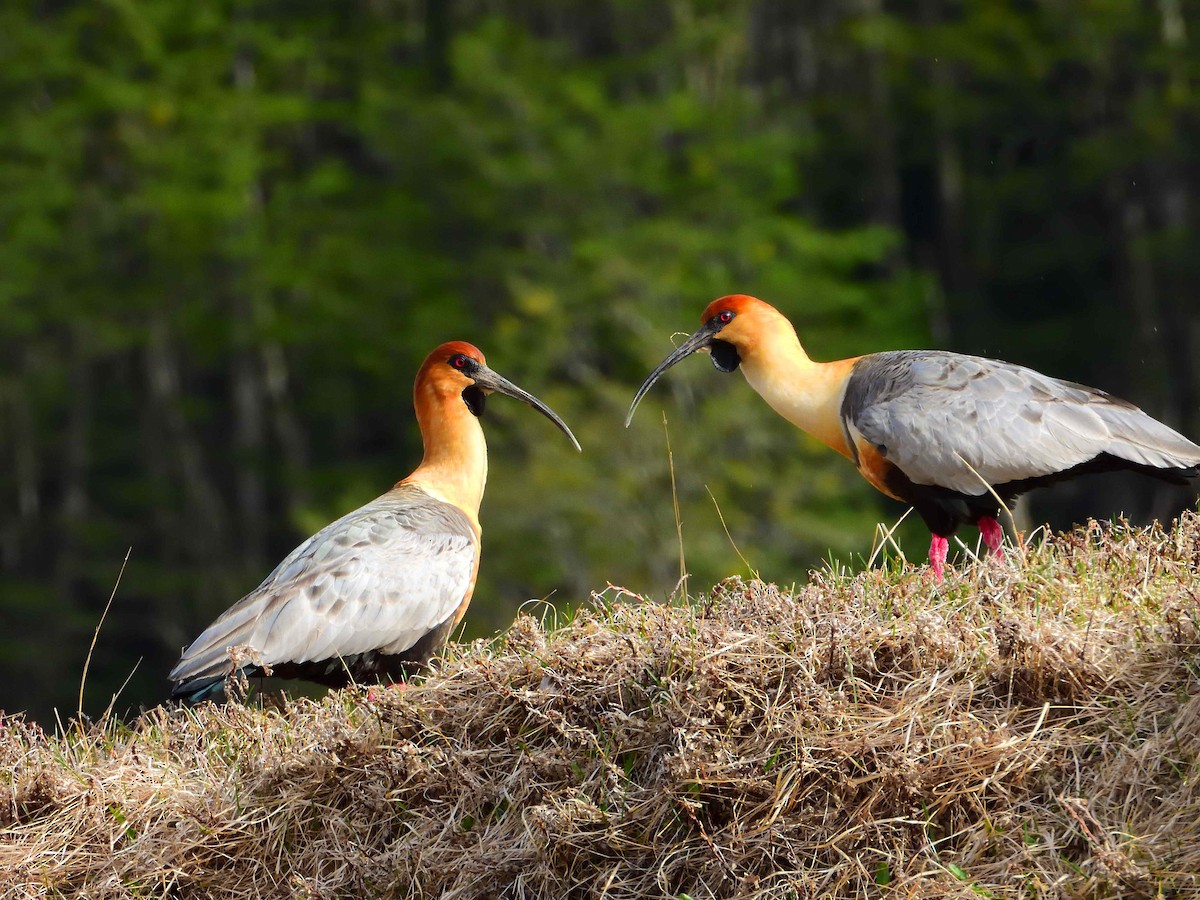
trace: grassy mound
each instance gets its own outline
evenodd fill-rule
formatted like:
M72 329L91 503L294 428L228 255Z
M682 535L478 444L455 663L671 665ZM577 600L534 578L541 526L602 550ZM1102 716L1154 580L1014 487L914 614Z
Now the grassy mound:
M923 570L820 573L793 595L758 582L727 581L690 607L661 606L612 590L563 629L549 633L522 616L498 644L458 647L437 673L405 690L343 691L276 711L232 706L149 712L130 727L109 723L50 737L17 718L3 720L0 879L14 896L435 897L1011 897L1196 895L1200 890L1200 577L1200 520L1189 515L1172 531L1090 527L1001 561L985 561L934 585Z

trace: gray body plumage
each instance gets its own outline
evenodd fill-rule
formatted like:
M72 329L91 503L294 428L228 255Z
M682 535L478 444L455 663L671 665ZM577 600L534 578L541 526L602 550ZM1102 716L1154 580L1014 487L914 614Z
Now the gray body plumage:
M1093 388L1052 378L1028 368L1004 362L940 351L897 351L872 354L856 362L841 406L843 423L851 437L856 432L902 473L918 496L934 496L921 487L972 497L987 495L989 484L1007 499L1022 490L1070 472L1127 467L1181 482L1200 464L1200 447L1131 404Z
M261 584L220 616L187 649L168 677L176 683L172 696L192 695L231 674L229 647L248 647L255 659L280 673L336 685L388 671L401 664L423 664L446 637L473 586L480 543L470 520L459 508L431 496L415 484L403 484L327 526L291 552Z

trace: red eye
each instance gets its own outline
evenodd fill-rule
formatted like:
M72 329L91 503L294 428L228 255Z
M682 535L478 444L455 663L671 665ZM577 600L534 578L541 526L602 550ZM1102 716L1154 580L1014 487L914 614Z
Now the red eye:
M728 324L734 317L734 313L730 310L722 310L717 317L719 322L723 324Z
M466 358L460 355L453 356L450 361L452 366L457 369L464 369L466 366Z

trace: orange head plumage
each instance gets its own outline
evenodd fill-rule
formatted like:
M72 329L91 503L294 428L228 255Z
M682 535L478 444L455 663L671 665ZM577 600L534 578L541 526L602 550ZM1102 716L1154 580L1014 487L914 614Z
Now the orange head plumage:
M476 418L483 415L485 397L492 392L499 392L523 401L545 415L563 431L578 451L579 444L564 422L540 400L487 367L483 352L468 342L454 341L442 344L428 355L419 370L414 384L414 401L423 434L435 417L463 415L457 400Z
M423 435L433 417L458 412L454 408L460 398L469 411L479 415L482 411L482 407L477 411L472 408L474 397L467 393L475 383L468 373L478 367L486 368L486 361L481 351L473 345L463 341L451 341L440 345L427 356L419 369L414 382L414 404Z
M705 323L727 311L736 314L744 313L757 307L770 306L770 305L752 296L743 294L732 294L718 298L707 305L701 316L701 322Z
M723 371L731 371L740 363L752 358L761 349L772 345L781 338L789 344L798 343L791 322L772 305L750 295L734 294L713 300L705 309L701 317L705 329L712 335L709 350L713 355L714 365ZM732 355L728 348L734 349Z
M709 352L715 368L723 372L734 372L744 361L754 365L761 349L777 346L781 339L788 342L790 350L800 348L790 322L770 304L748 295L734 294L722 297L708 304L701 316L702 326L682 343L650 373L632 401L626 421L628 425L639 402L652 385L665 371L694 352Z
M543 414L565 433L578 450L579 444L563 420L540 400L487 367L483 353L470 343L455 341L442 344L429 354L418 371L414 387L414 405L424 447L422 464L402 482L414 482L464 508L477 510L482 496L487 469L486 447L478 418L483 415L486 396L493 392L503 393L525 402Z

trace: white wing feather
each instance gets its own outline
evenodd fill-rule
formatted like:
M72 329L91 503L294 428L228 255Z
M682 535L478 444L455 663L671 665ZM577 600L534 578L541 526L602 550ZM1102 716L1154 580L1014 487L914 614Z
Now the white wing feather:
M969 495L981 495L987 490L980 478L992 486L1062 472L1105 453L1139 464L1161 468L1181 468L1200 464L1200 447L1134 406L1095 389L1054 379L1025 367L982 358L935 351L904 351L872 355L869 366L852 376L876 379L877 383L861 392L851 412L851 424L915 483L941 486Z
M444 502L433 498L411 484L393 490L325 527L290 553L260 585L211 624L184 653L169 677L175 681L228 672L227 648L243 643L254 649L263 663L308 662L368 652L401 653L452 616L470 591L478 553L478 539L464 513Z

